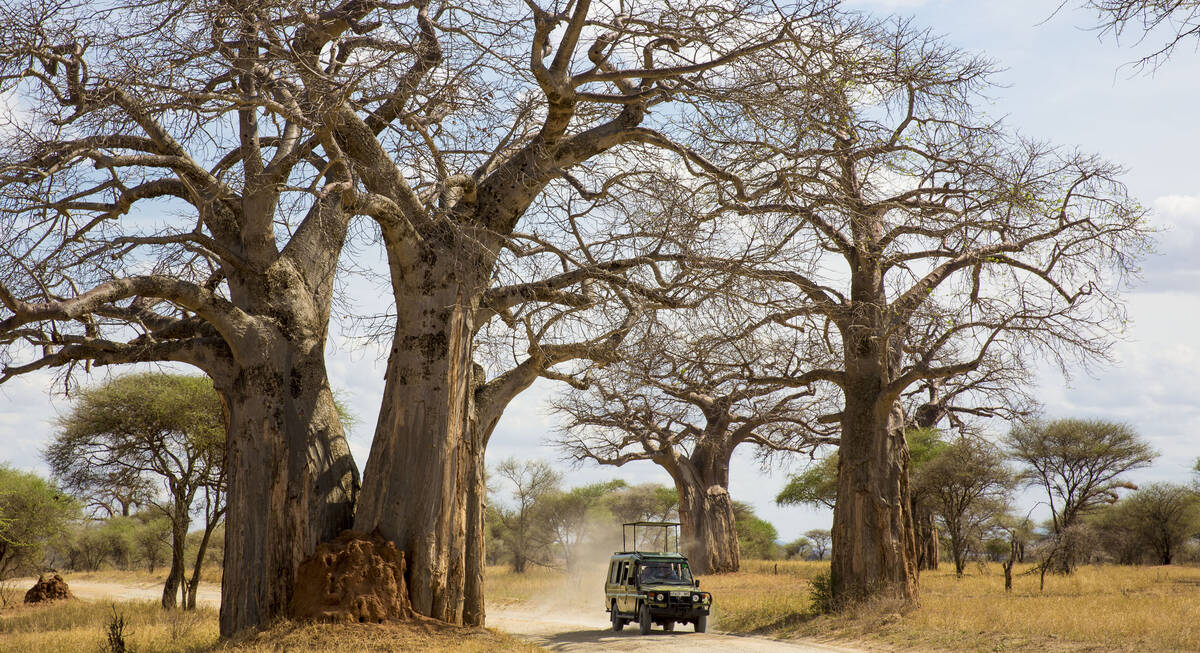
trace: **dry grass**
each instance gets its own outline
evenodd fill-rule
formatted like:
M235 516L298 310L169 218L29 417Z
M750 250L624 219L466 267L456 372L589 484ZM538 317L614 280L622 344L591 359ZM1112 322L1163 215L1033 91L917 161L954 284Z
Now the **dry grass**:
M1019 575L1030 566L1018 567L1012 594L1005 593L1000 565L970 566L964 579L956 579L950 566L921 575L921 606L907 609L896 604L876 603L836 616L817 616L810 609L808 579L828 569L828 563L747 561L739 573L702 577L702 588L715 594L713 628L730 632L860 642L904 649L959 651L1200 651L1200 567L1153 567L1088 566L1069 577L1047 576L1045 592L1039 592L1037 575ZM520 578L497 568L489 571L488 592L511 604L559 591L564 576L543 569ZM586 587L578 600L595 604L596 587Z
M40 653L46 651L100 651L105 639L105 629L114 611L127 619L126 640L133 651L182 652L207 650L218 642L217 610L199 609L193 612L164 611L153 601L141 601L113 603L72 600L37 606L24 606L0 612L0 648L7 652Z
M101 650L105 640L105 629L114 611L127 619L126 640L130 651L141 653L198 653L202 652L247 653L289 652L300 653L358 653L364 651L445 651L451 653L486 653L494 651L531 652L541 650L504 634L480 628L457 628L426 621L400 624L303 624L283 621L264 631L226 641L219 640L216 609L199 609L194 612L163 611L153 601L102 603L75 600L40 606L25 606L0 612L0 649L7 653L58 651L88 652Z
M443 651L449 653L534 652L543 650L504 634L482 628L462 628L443 625L430 621L408 623L339 625L283 622L263 632L222 643L205 651L248 653L273 653L285 651L289 653L339 653L421 651Z

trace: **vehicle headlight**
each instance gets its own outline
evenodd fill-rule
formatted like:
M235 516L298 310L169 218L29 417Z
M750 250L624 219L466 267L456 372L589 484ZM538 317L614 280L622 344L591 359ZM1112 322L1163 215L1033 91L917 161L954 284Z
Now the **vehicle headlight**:
M701 598L698 594L693 594L690 599L694 602L698 602L702 599Z
M655 595L655 599L660 602L664 600L664 595L661 593Z

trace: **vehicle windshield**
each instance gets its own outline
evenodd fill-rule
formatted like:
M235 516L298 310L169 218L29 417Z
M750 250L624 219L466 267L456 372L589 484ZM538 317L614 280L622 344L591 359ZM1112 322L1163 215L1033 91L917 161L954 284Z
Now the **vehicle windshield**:
M651 562L643 565L639 575L640 582L644 584L669 584L692 585L693 581L688 565L683 563Z

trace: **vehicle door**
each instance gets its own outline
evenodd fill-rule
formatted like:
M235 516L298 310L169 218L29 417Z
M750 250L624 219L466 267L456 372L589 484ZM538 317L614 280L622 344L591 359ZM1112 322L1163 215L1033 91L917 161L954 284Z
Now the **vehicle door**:
M626 560L623 564L622 576L620 592L621 592L621 598L618 604L620 611L624 613L633 613L637 610L636 601L636 580L637 566L631 561Z

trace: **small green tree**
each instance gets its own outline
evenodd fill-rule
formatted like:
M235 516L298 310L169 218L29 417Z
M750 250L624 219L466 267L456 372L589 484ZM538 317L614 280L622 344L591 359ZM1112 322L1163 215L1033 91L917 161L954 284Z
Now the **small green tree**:
M806 559L813 553L812 542L805 537L800 537L783 545L782 550L783 555L787 560Z
M184 607L193 607L206 546L199 549L191 581L186 580L185 548L192 516L198 507L203 511L205 531L211 532L225 512L224 494L225 420L221 401L207 377L146 373L121 376L80 393L70 413L59 421L59 429L44 454L54 474L82 495L101 485L105 479L126 474L159 486L165 491L150 503L171 521L171 566L162 594L162 606L169 608L177 606L176 593L181 593Z
M1168 565L1173 563L1176 554L1186 541L1200 532L1200 498L1191 489L1181 485L1162 483L1155 483L1141 488L1117 504L1126 519L1130 529L1140 543L1153 557L1158 564Z
M787 484L777 495L776 502L779 506L802 505L822 506L832 509L836 501L838 460L835 453L810 465L801 473L790 477Z
M965 437L939 448L935 455L922 464L920 472L914 480L914 492L932 507L949 537L956 575L961 576L965 567L967 550L972 543L979 542L990 524L1005 512L1008 495L1013 484L1013 476L1005 465L1003 454L986 442Z
M542 513L547 520L554 539L554 543L562 555L567 571L572 574L577 571L577 550L588 534L594 524L605 519L599 515L604 511L605 499L619 489L628 487L622 479L606 482L596 483L550 493L542 498Z
M170 561L171 555L172 530L170 520L157 512L144 511L135 514L131 517L137 524L133 533L133 538L135 557L140 564L144 565L149 573L154 573L155 569L161 565Z
M46 546L65 535L71 522L80 512L79 504L48 481L34 474L14 469L6 465L0 465L0 581L20 571L34 570L39 566Z
M813 556L818 560L824 560L827 552L831 543L831 532L827 529L812 529L805 532L805 536L810 543Z
M675 489L652 483L644 483L619 489L609 496L606 500L607 507L618 524L637 521L668 521L678 518L678 495Z

